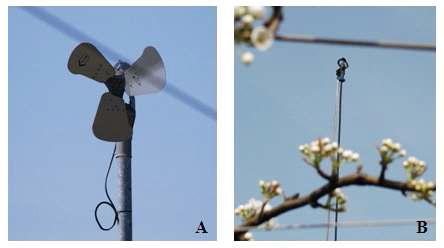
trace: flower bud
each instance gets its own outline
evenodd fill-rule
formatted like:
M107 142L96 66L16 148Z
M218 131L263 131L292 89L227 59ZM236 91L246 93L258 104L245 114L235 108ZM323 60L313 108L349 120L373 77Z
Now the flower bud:
M254 21L254 17L252 15L248 14L246 15L244 15L241 20L242 20L243 23L248 24L252 24Z
M252 63L254 59L254 54L250 52L243 52L241 56L241 60L244 64L248 65Z

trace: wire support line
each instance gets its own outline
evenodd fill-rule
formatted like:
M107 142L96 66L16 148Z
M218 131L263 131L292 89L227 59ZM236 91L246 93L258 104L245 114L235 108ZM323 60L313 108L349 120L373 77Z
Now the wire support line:
M276 40L289 42L308 43L330 45L353 46L375 48L398 49L435 52L437 47L433 44L409 43L398 42L384 41L374 41L362 40L346 39L330 38L318 37L306 35L288 35L276 34L275 37Z
M395 226L416 225L418 221L425 221L429 224L436 224L435 218L419 218L417 219L399 219L377 220L364 220L348 221L338 222L337 225L342 228L357 228L374 227ZM299 229L312 229L332 227L337 226L332 223L313 223L311 224L274 224L272 227L264 226L244 227L236 228L236 231L279 231Z
M336 116L337 120L336 125L337 125L336 140L339 148L341 145L341 131L342 125L341 127L342 121L342 89L344 81L338 79L337 84L337 97ZM334 229L334 240L337 241L338 239L338 215L339 215L338 211L334 211L334 224L335 222ZM339 176L339 166L340 160L339 153L338 153L336 158L338 166L337 166L335 174L338 178ZM338 203L338 199L336 197L335 202L335 209L338 209L339 207Z
M125 60L126 61L132 61L127 58L110 47L88 35L72 25L58 17L45 10L40 7L20 7L20 8L34 17L60 32L73 40L81 42L86 41L93 43L105 54L113 61ZM168 82L163 91L170 96L198 112L211 120L216 121L217 119L217 113L215 109L178 87Z

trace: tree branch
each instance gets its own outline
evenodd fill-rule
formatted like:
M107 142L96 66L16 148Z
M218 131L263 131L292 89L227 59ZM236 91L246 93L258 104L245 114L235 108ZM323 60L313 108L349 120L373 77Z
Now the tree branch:
M306 158L304 158L303 161L307 164L311 166L316 169L316 172L323 178L329 181L332 180L332 176L328 174L323 170L322 169L320 164L316 164L316 165L312 163Z
M318 167L315 167L316 170L319 175L323 178L330 181L331 179L332 181L332 177L322 170L322 167L321 169L319 165Z
M280 24L283 20L283 15L282 6L274 6L272 7L273 11L272 14L269 19L268 19L264 22L264 26L270 30L275 34L278 30L280 26Z
M308 43L313 43L329 45L359 46L364 47L377 47L382 48L401 49L414 50L425 51L429 51L436 52L436 45L432 44L427 44L405 43L400 42L378 41L359 40L330 38L318 37L303 35L285 35L277 33L280 26L283 20L283 11L282 7L278 6L273 6L271 17L264 22L264 26L268 28L275 34L275 39L281 41L289 42Z
M403 192L418 192L414 186L410 185L406 182L390 180L385 179L381 180L377 177L367 175L363 173L353 173L348 175L341 177L334 183L330 182L313 191L307 195L292 199L288 199L270 210L264 212L259 216L240 225L235 228L234 235L235 240L239 240L247 231L249 227L257 226L266 222L273 218L282 214L288 211L303 207L309 205L316 205L316 203L320 198L329 194L336 188L354 185L361 186L372 186L396 190ZM431 190L436 191L436 184Z
M378 41L359 40L347 39L329 38L309 36L307 35L288 35L276 34L275 37L276 40L289 42L308 43L313 43L329 45L357 46L366 47L377 47L381 48L402 49L413 50L430 51L435 52L437 47L433 44L427 44L405 43L400 42Z

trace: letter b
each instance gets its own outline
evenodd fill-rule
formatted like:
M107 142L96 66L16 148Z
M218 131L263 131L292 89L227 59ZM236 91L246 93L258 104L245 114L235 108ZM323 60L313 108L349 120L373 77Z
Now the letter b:
M416 221L417 223L417 232L415 233L426 233L428 229L427 226L427 222L425 221Z

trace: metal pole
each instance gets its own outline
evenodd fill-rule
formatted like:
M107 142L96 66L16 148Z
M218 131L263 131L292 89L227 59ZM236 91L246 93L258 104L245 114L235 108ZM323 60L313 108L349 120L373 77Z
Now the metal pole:
M119 223L119 235L121 241L132 241L132 177L131 173L132 141L132 136L129 140L116 143L116 153L115 157L118 168L118 200L117 207ZM131 125L133 126L135 118L135 98L131 95L129 104L133 112L133 119L130 118ZM129 67L128 63L118 62L117 69L117 75L123 74L123 71Z
M131 143L132 139L122 142L117 142L116 153L115 158L118 165L118 179L119 183L118 198L118 206L117 206L119 222L120 241L132 241L132 199L131 176Z

